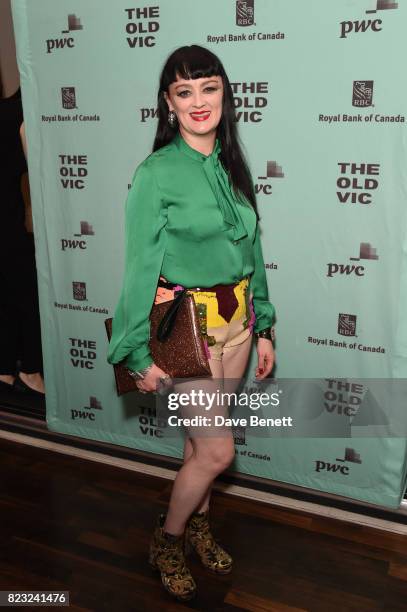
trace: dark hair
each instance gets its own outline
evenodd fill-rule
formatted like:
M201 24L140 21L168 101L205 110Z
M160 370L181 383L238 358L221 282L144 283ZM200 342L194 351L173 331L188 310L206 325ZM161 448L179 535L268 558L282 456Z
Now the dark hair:
M217 129L217 134L221 147L220 159L229 176L232 187L237 197L241 199L241 193L245 196L255 210L257 218L259 218L253 185L247 163L241 148L237 131L232 89L223 65L217 56L207 49L198 45L191 45L178 48L169 56L161 72L158 95L158 124L153 147L153 151L157 150L171 142L178 130L178 122L172 128L168 122L168 106L164 97L164 92L168 92L169 85L177 80L177 75L184 79L191 79L206 78L212 76L221 76L223 83L223 103L222 116Z

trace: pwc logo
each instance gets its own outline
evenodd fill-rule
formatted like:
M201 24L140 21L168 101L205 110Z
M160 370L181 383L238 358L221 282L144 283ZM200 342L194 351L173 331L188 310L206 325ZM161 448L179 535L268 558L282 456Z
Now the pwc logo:
M87 250L87 243L84 237L89 236L93 236L95 233L92 226L86 221L80 221L80 233L74 234L74 238L61 238L61 251L74 250L76 249L81 250Z
M271 179L278 178L284 178L284 174L280 165L276 161L272 160L266 162L266 172L264 176L258 176L259 182L255 184L255 193L256 195L260 194L267 195L267 196L272 195L272 188Z
M326 276L332 278L333 276L342 275L350 276L351 275L359 277L365 276L365 266L358 264L327 263L327 272ZM378 256L375 248L372 247L370 243L360 243L359 257L350 257L350 261L371 260L378 260Z
M85 406L81 409L71 409L71 420L78 420L96 422L97 413L93 412L95 410L103 410L101 402L94 396L90 396L89 401L89 405Z
M345 448L345 458L336 458L336 463L323 460L315 460L315 471L319 473L320 472L325 472L338 473L345 476L349 476L350 467L343 464L347 462L350 463L356 463L361 464L360 454L357 453L354 449L350 448Z
M369 31L377 33L381 31L383 22L381 18L371 18L369 17L365 19L350 21L344 21L340 22L340 38L346 38L351 34L365 33ZM366 14L373 15L379 11L397 9L398 7L398 3L391 0L377 0L375 9L366 10Z
M75 39L71 36L62 36L64 37L52 38L46 40L46 52L49 54L59 49L69 48L73 48L75 45ZM61 34L70 34L71 32L78 31L83 29L79 18L74 14L68 14L68 27L66 30L62 30Z

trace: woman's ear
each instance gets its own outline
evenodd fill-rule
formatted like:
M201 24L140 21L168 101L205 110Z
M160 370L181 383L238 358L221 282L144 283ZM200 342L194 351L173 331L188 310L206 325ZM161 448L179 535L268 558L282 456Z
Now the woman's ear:
M171 103L168 93L165 91L163 92L164 98L168 106L169 110L169 111L173 111L174 109Z

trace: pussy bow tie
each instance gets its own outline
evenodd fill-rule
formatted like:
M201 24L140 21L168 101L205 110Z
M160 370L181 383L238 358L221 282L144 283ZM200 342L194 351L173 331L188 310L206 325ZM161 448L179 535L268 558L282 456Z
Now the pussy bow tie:
M217 141L214 150L211 155L206 158L203 165L204 170L218 202L225 222L233 227L233 240L238 240L248 235L248 233L238 209L239 206L236 201L236 198L232 192L232 188L229 184L228 176L218 157L220 150L219 142Z

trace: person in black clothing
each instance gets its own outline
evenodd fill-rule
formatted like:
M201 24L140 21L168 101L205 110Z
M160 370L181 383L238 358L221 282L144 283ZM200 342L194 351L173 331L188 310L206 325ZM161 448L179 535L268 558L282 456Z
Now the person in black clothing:
M20 127L23 121L23 113L20 88L10 97L3 97L0 81L0 119L1 125L0 153L2 161L0 177L1 201L0 210L0 389L11 391L44 396L43 366L34 240L33 235L26 230L24 201L21 189L21 177L28 170L20 137Z

